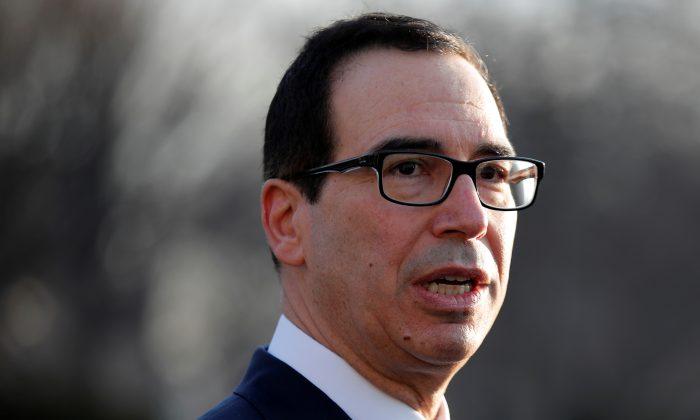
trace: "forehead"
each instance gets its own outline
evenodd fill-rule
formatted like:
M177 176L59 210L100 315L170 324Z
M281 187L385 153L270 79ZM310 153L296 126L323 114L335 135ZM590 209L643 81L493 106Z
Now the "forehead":
M372 49L353 56L340 66L334 73L331 96L331 118L336 145L335 158L341 159L368 152L382 143L393 138L417 138L434 140L444 152L457 158L468 159L473 158L473 152L488 143L510 147L495 101L486 83L476 69L461 56L431 52L408 52L392 49Z

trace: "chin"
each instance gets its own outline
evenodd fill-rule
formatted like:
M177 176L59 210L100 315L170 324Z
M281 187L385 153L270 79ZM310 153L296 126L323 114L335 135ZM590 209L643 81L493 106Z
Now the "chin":
M416 341L416 345L413 350L414 356L428 363L442 366L447 365L464 364L470 359L482 343L486 332L476 330L471 326L466 325L446 324L434 328L428 334L424 334L422 339Z

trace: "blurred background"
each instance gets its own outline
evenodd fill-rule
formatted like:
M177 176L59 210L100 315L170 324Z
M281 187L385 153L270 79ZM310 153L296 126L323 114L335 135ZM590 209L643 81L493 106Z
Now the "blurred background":
M507 302L484 346L454 380L447 394L454 419L688 419L700 417L700 266L697 242L700 230L700 2L636 0L346 1L300 0L281 3L271 1L3 0L0 4L0 413L6 418L190 419L199 415L230 393L242 376L255 347L268 342L279 314L279 288L258 220L262 135L265 114L279 79L312 29L357 13L384 10L428 18L462 33L485 57L502 91L511 124L511 138L521 154L546 160L548 172L536 205L521 214Z

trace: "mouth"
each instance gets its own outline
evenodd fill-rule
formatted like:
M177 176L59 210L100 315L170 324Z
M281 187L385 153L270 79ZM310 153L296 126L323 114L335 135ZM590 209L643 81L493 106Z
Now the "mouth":
M491 282L486 272L477 268L454 267L435 270L413 282L413 289L419 297L422 304L431 309L441 311L463 311L477 305L483 298Z
M457 276L445 276L422 284L423 288L431 293L445 295L460 295L471 291L474 287L474 280L470 278L466 278Z

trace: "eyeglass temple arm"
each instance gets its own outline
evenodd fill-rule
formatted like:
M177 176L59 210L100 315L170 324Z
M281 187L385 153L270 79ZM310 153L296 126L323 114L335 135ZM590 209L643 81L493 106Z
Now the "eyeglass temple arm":
M536 166L531 166L525 169L520 170L514 173L509 177L508 182L514 184L530 178L537 178L538 172Z
M375 166L376 164L376 156L371 155L367 156L362 156L345 160L322 166L312 169L306 172L305 175L310 175L331 172L346 172L360 167Z

